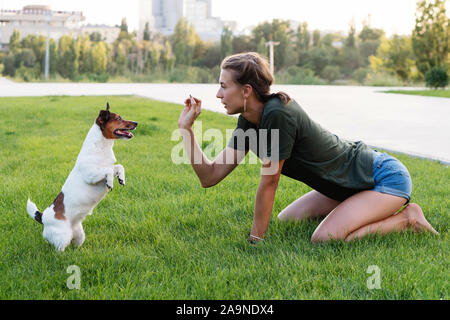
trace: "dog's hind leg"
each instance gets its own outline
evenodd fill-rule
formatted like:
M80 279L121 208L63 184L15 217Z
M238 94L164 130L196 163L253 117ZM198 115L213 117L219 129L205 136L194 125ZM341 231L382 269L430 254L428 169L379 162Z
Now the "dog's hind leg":
M85 239L85 235L81 222L72 227L73 237L73 243L78 247L79 247L83 244Z
M117 176L118 180L118 181L121 185L125 185L125 171L123 166L119 164L114 166L114 176Z
M73 235L72 230L68 222L60 222L60 225L56 225L46 226L44 223L43 237L50 243L59 251L64 251L67 246L71 243Z

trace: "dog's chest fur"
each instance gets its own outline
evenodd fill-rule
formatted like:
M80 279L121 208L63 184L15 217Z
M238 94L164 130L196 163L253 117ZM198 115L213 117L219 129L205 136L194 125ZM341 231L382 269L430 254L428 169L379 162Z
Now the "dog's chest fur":
M104 138L100 129L95 123L91 128L84 142L81 150L78 156L74 167L62 188L65 197L64 204L67 218L73 223L83 220L87 214L91 214L96 205L101 201L108 191L105 179L101 179L98 183L92 184L88 181L98 179L97 175L101 174L103 168L113 168L116 160L113 150L114 141L109 139Z

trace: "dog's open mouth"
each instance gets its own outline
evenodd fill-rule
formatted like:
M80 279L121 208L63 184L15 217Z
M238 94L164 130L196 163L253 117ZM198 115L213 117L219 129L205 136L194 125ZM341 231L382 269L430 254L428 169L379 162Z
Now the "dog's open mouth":
M134 135L129 131L135 129L116 129L115 131L114 129L114 134L118 137L122 138L129 139L133 138Z

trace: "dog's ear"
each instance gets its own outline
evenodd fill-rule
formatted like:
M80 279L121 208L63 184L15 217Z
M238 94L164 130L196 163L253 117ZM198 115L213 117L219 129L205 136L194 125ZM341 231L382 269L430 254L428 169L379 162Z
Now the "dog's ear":
M110 114L111 113L107 110L101 110L99 114L99 116L104 123L108 122Z
M99 114L96 120L97 125L98 125L102 128L104 127L109 120L110 114L109 110L100 110Z
M106 111L109 111L110 108L109 103L110 102L107 102L107 106Z

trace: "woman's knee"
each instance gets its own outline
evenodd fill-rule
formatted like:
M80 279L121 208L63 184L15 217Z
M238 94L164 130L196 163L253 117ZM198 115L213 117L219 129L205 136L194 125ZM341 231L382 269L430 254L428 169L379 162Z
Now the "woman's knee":
M333 240L343 240L346 238L347 234L343 235L340 235L336 233L328 231L324 231L318 230L316 228L316 230L311 237L311 242L314 243L319 243L328 241Z

